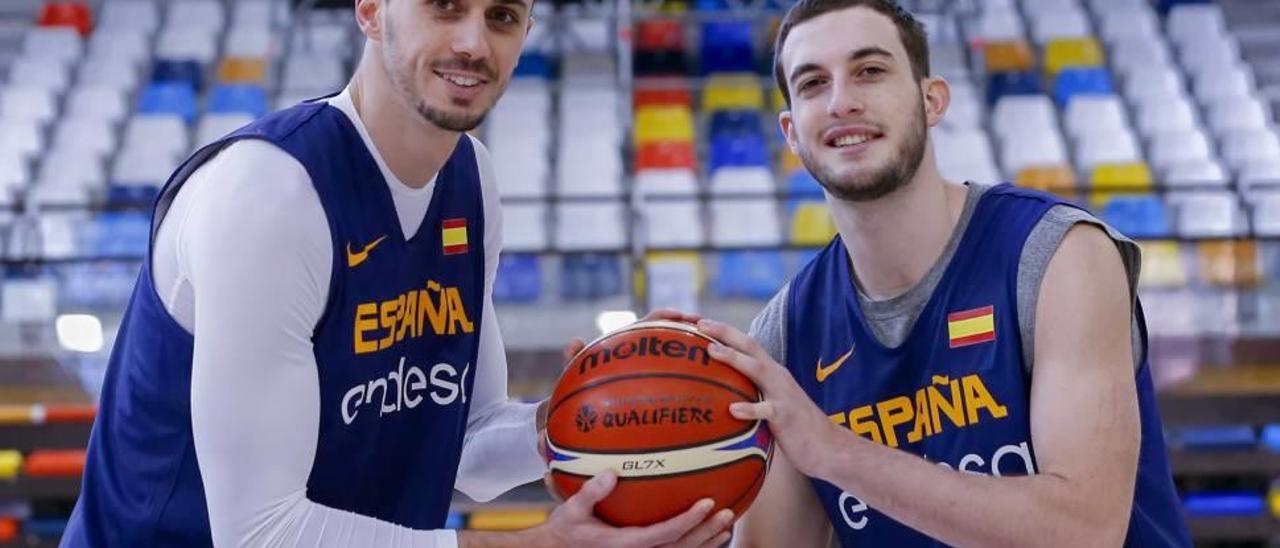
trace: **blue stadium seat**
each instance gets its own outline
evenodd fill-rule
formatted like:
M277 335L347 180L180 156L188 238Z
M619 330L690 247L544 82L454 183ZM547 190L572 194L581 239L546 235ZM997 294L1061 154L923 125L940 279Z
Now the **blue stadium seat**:
M552 73L551 62L546 55L539 53L531 52L522 54L514 71L513 77L529 77L549 79Z
M1125 196L1112 197L1104 207L1101 215L1103 220L1127 236L1134 238L1160 238L1169 237L1172 232L1169 216L1161 199L1155 195Z
M695 0L693 7L693 11L725 11L730 9L729 3L725 0Z
M201 66L197 61L189 60L175 60L157 59L154 64L151 75L151 82L180 82L189 84L194 89L201 89L203 82L203 71Z
M1157 0L1156 5L1157 8L1162 15L1166 15L1175 6L1185 4L1208 4L1213 3L1214 0Z
M58 269L60 306L64 308L85 308L122 307L128 300L132 293L140 269L140 262L131 264L115 263L86 263L62 266Z
M1214 426L1184 427L1175 431L1174 441L1175 445L1183 449L1197 451L1206 450L1210 451L1219 450L1247 450L1257 448L1257 437L1252 427L1248 425L1233 425L1231 426Z
M1273 452L1280 452L1280 424L1271 423L1264 426L1261 431L1260 440L1263 447L1267 450Z
M106 199L108 206L144 206L153 204L161 188L157 185L162 185L165 181L158 181L155 186L131 184L127 185L108 185ZM126 181L130 183L136 183L144 181Z
M91 255L109 257L132 257L143 258L147 253L151 227L149 215L143 212L132 211L128 212L108 212L99 214L94 221L83 225L81 246Z
M623 275L621 262L616 255L604 253L580 253L564 255L561 267L560 296L566 300L591 300L623 294Z
M508 253L501 256L493 288L493 297L496 302L529 302L536 301L540 296L542 281L540 263L537 255L529 253Z
M787 262L787 270L786 277L789 279L797 275L799 271L812 261L822 250L822 248L805 248L793 250L788 253Z
M261 86L253 84L231 84L227 85L217 85L211 90L207 107L208 113L243 113L258 117L262 116L269 110L267 94Z
M754 72L756 68L752 30L752 22L745 21L712 21L703 23L700 41L700 50L701 70L704 75L719 72Z
M1242 491L1222 491L1220 492L1208 492L1188 494L1184 496L1184 506L1188 514L1194 516L1227 516L1262 515L1266 509L1266 503L1262 494Z
M31 518L22 523L22 531L28 535L39 537L58 539L62 536L68 523L68 518Z
M1113 85L1108 69L1104 67L1080 67L1076 68L1067 68L1060 71L1054 80L1053 93L1054 98L1058 105L1065 108L1073 96L1084 94L1114 94Z
M138 100L137 112L141 114L174 114L180 116L189 124L193 123L197 115L197 106L195 89L187 82L156 82L147 85L142 91Z
M708 165L708 172L712 172L721 167L731 166L740 167L749 167L753 166L764 167L769 167L768 148L762 135L749 135L740 135L716 137L712 139Z
M762 124L760 112L753 110L719 110L712 114L709 124L709 131L712 138L727 135L762 135Z
M787 178L787 192L789 196L793 198L808 197L815 197L822 198L824 195L824 190L820 183L805 169L797 169Z
M716 292L720 298L737 298L768 299L776 293L786 278L787 274L782 255L776 251L749 250L751 251L727 251L719 254L718 273L716 284Z
M622 261L618 256L606 254L597 254L590 268L593 294L596 298L614 297L624 294L624 280L630 278L624 274Z
M988 81L987 98L988 105L994 106L1001 97L1012 95L1037 95L1044 92L1044 86L1040 74L1033 71L1017 71L1013 72L995 72L989 75Z

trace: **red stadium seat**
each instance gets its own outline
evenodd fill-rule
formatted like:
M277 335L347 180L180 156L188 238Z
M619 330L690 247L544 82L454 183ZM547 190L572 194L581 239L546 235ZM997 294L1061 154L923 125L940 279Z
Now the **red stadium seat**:
M47 2L43 7L37 22L38 26L47 27L63 26L75 28L82 37L87 37L92 29L92 15L90 9L85 3L77 1Z
M638 109L644 106L671 105L680 105L692 107L692 96L689 90L683 87L662 87L636 90L634 97L634 108Z
M655 51L664 51L683 50L685 46L685 39L682 25L679 20L669 19L671 20L653 20L641 22L637 29L637 46L638 50Z
M653 169L685 168L694 169L696 162L693 143L659 142L642 145L638 148L636 159L636 170Z

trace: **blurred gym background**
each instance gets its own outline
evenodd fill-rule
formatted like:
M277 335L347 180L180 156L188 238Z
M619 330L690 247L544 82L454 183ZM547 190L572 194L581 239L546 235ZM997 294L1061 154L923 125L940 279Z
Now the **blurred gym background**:
M951 81L953 103L942 125L932 132L943 173L954 180L1008 181L1073 197L1143 244L1141 284L1174 469L1198 544L1280 546L1280 490L1270 490L1280 471L1280 154L1275 113L1280 106L1280 2L1268 0L939 0L906 2L930 31L933 70ZM478 133L493 153L505 211L506 245L495 292L510 357L512 397L537 401L548 394L561 365L559 347L572 337L591 338L656 306L676 306L745 326L768 297L834 234L819 187L781 141L775 114L783 104L770 76L771 42L788 0L657 0L582 2L536 1L537 24L508 91ZM349 0L0 0L0 545L55 546L78 491L84 450L109 349L147 246L150 199L190 151L274 109L341 89L362 49ZM552 502L536 483L482 506L458 496L450 527L486 529L519 528L541 522Z

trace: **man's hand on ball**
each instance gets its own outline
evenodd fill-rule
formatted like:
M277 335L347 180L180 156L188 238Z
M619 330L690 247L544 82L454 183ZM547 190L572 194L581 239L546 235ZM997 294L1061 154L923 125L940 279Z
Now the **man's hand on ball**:
M753 381L763 393L763 401L756 403L739 402L730 405L729 413L740 420L766 420L780 448L799 471L811 477L822 477L822 467L827 454L826 445L848 433L841 430L818 408L785 368L772 359L756 341L738 329L718 321L702 320L697 323L699 330L716 339L722 344L711 343L709 350L711 357L730 365Z
M552 512L545 523L537 527L538 536L546 542L538 545L586 547L605 546L623 548L709 548L721 546L731 538L728 529L733 520L733 513L726 509L711 515L710 511L715 504L709 499L700 500L683 513L668 520L644 527L614 527L596 517L593 510L596 504L605 498L616 486L617 478L612 472L605 472L586 482L580 490Z

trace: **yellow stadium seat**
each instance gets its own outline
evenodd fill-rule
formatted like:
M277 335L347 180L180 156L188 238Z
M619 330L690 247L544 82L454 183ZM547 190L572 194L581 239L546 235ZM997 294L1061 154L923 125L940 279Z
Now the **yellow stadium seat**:
M785 98L780 88L774 88L771 95L775 112L781 112L788 109Z
M781 174L789 174L804 167L802 161L784 142L781 146L782 148L780 163Z
M1090 177L1090 184L1092 191L1090 195L1090 203L1093 207L1101 208L1114 196L1123 194L1142 193L1149 192L1153 184L1153 176L1148 166L1143 162L1134 162L1130 163L1104 164L1095 167Z
M1050 40L1045 47L1044 60L1044 66L1047 73L1052 77L1064 68L1071 67L1087 67L1102 66L1104 62L1102 49L1097 40L1090 38L1072 38Z
M1140 241L1138 243L1142 251L1143 266L1140 272L1139 286L1157 288L1185 287L1187 283L1187 270L1179 244L1173 241Z
M699 253L691 251L656 251L645 254L645 261L648 265L663 262L689 262L692 266L694 281L694 286L697 291L701 291L705 284L706 271ZM636 269L633 278L636 293L646 299L648 298L645 290L647 282L645 273L645 269Z
M993 42L987 43L984 49L985 64L987 72L1022 71L1031 70L1035 64L1034 55L1030 46L1026 41L1010 41L1006 42Z
M791 224L791 243L795 245L810 246L818 246L828 244L836 233L836 228L829 212L827 205L823 202L799 203L794 212Z
M23 458L22 454L16 450L0 450L0 480L11 480L16 478L19 474L22 468Z
M1070 166L1059 165L1057 166L1041 166L1024 168L1017 173L1015 183L1019 186L1053 193L1072 198L1077 189L1074 170Z
M660 12L665 15L683 15L687 10L687 2L680 0L666 0L661 3Z
M251 58L229 57L221 62L218 69L218 80L225 83L254 83L261 84L266 82L266 60L261 58Z
M1256 243L1252 241L1213 241L1200 243L1198 249L1199 276L1208 285L1231 287L1251 287L1259 285L1263 279L1258 256Z
M514 509L476 509L468 517L468 529L479 530L506 531L530 528L542 524L546 520L549 511L545 508L516 508Z
M739 109L764 110L764 96L758 76L751 74L723 74L710 77L703 92L702 105L703 110L708 113L718 110L732 110Z
M1268 493L1268 507L1273 517L1280 518L1280 489L1274 488Z
M678 105L653 105L640 108L635 115L634 139L637 145L659 142L692 142L694 137L693 120L692 114L688 106Z

